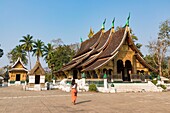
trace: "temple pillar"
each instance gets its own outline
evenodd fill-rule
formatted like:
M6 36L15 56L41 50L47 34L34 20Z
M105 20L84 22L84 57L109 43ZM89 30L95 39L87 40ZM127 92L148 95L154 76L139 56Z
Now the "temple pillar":
M81 79L81 73L78 69L77 73L78 71L77 75L78 79Z
M99 70L95 70L99 80L100 78L100 70L98 69Z
M134 54L133 59L133 63L132 74L137 74L137 67L136 64L137 66L136 61L136 56Z
M68 71L64 71L64 73L67 77L68 78L72 78L70 72ZM58 78L61 79L61 77Z
M91 79L95 78L93 76L93 72L91 71L89 72L90 74Z
M116 75L117 73L117 60L114 59L113 63L114 63L113 71L113 75Z

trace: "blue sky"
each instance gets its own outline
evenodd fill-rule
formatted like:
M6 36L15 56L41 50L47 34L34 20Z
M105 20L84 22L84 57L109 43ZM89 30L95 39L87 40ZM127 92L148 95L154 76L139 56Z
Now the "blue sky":
M95 34L100 29L103 21L106 17L106 31L111 27L111 22L114 17L116 18L115 22L115 26L124 26L127 17L129 12L131 13L130 26L135 34L139 38L138 42L143 44L141 50L144 55L149 53L145 45L147 45L149 41L156 39L159 28L160 23L170 18L169 12L170 10L170 0L0 0L0 41L1 47L4 51L4 56L0 60L0 67L10 64L6 54L16 46L20 44L19 41L24 36L28 34L32 35L36 39L41 39L46 44L54 39L61 38L65 44L69 44L77 42L80 42L80 36L85 40L89 32L90 27L94 30ZM32 58L32 65L36 64L35 63L35 58ZM42 59L43 67L47 66Z

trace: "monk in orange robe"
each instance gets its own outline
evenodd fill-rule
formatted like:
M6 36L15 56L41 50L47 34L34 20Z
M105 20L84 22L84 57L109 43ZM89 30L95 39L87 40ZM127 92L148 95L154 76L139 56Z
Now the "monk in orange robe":
M71 93L72 97L71 95L73 105L77 104L76 103L77 95L77 83L75 83L75 79L73 79L71 85Z

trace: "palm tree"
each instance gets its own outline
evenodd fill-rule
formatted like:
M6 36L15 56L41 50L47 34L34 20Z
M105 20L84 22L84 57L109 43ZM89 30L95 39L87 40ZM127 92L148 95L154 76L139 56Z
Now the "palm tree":
M50 43L48 43L47 46L45 44L44 48L44 52L43 56L46 62L47 64L48 62L48 66L50 64L50 60L52 56L52 53L54 49L53 45Z
M0 59L3 55L4 54L3 49L0 48ZM1 47L1 43L0 45Z
M38 40L34 42L33 49L33 55L37 56L37 61L39 61L39 57L42 57L43 56L43 52L44 42L42 42L42 41L38 39Z
M9 62L13 63L17 61L15 60L19 59L17 58L20 57L22 61L26 66L28 62L28 61L26 57L26 52L23 50L21 45L19 45L15 47L12 51L8 53L8 57L11 61Z
M32 52L33 46L33 42L35 41L32 40L33 36L30 36L28 33L27 36L23 36L23 37L24 38L19 41L23 43L22 46L22 48L26 51L27 51L29 59L30 64L30 68L31 70L31 65L30 54L31 50Z

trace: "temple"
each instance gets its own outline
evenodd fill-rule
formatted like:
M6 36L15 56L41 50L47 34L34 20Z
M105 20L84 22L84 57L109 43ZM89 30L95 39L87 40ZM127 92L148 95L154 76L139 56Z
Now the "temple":
M58 72L58 75L57 75L59 79L65 78L69 78L80 79L84 74L87 79L103 79L104 75L106 75L109 81L119 81L126 82L124 81L130 82L134 80L141 80L147 78L151 71L152 72L157 72L157 70L149 65L144 59L143 60L142 53L137 48L132 38L130 31L128 19L125 26L116 31L115 32L114 25L114 19L112 23L112 28L108 29L110 30L105 31L105 26L104 28L105 20L104 22L101 29L90 38L81 43L80 49L78 51L71 61L67 64L62 67ZM143 75L143 78L141 78L141 75Z
M9 85L14 85L25 84L26 79L28 71L26 67L23 65L23 61L22 63L20 56L15 63L14 63L9 71Z
M36 63L34 67L32 67L34 68L30 70L28 74L29 80L28 86L27 86L26 90L46 90L45 83L45 72L41 65L39 61L36 61Z

